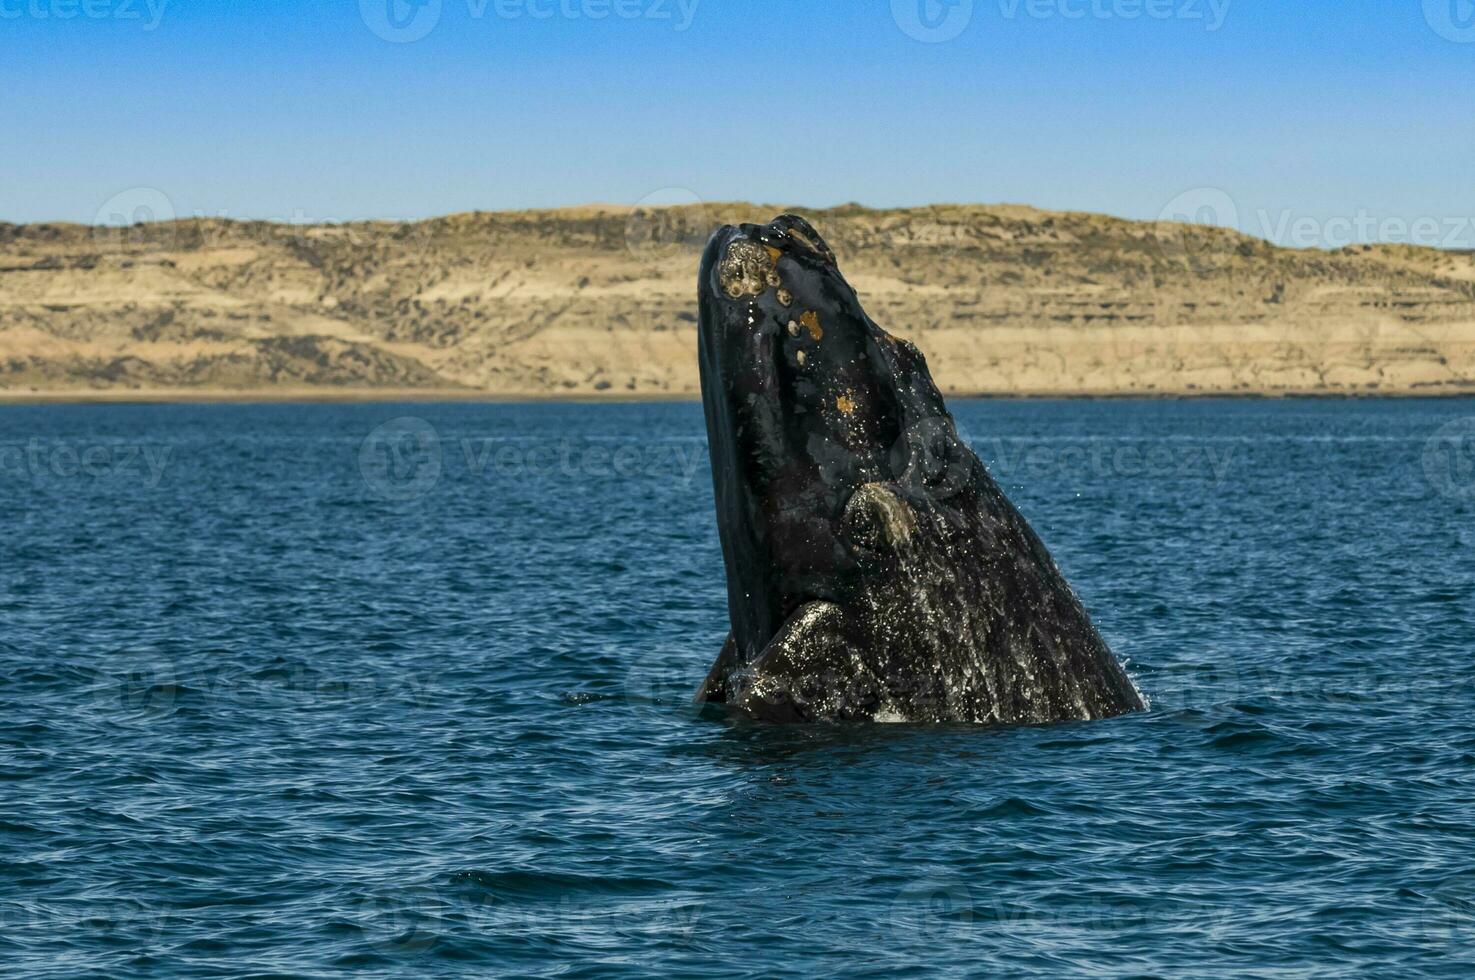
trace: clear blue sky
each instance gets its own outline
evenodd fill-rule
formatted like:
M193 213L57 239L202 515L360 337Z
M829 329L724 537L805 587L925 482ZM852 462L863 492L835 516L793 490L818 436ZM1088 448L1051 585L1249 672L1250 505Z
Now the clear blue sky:
M1217 0L1126 0L975 0L952 9L929 0L414 0L132 0L0 0L0 221L93 220L112 197L139 187L157 190L177 213L308 220L419 217L465 210L637 201L664 188L686 188L702 199L883 206L939 202L1016 202L1152 219L1184 192L1215 188L1233 202L1239 225L1260 232L1265 218L1475 220L1475 6L1468 0ZM906 33L954 32L956 38L927 44ZM1475 248L1475 227L1456 244Z

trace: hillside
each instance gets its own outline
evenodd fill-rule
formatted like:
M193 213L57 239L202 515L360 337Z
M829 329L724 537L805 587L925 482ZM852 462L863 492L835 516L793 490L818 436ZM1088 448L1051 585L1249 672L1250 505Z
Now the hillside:
M650 212L599 206L549 211L461 214L422 222L300 226L205 219L110 229L54 224L0 225L0 398L190 395L220 397L257 395L360 396L396 393L570 397L690 395L697 390L694 279L699 248L711 226L733 220L768 220L780 207L708 205ZM800 210L827 236L875 320L923 348L940 384L952 392L1007 394L1433 394L1475 391L1475 255L1398 246L1359 246L1334 252L1288 250L1225 230L1002 206L938 206L903 210Z

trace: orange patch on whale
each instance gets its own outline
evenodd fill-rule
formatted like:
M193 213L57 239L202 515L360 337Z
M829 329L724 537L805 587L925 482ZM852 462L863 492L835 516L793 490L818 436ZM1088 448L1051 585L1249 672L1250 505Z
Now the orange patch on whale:
M821 340L823 336L823 330L819 321L818 314L814 311L805 311L800 318L800 322L808 331L811 338L815 341Z

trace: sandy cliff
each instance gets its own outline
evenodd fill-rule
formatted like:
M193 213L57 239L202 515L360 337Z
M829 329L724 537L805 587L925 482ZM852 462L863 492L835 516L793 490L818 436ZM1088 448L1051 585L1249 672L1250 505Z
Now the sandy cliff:
M105 230L73 225L0 225L0 398L97 395L432 392L518 396L662 396L696 392L694 275L700 245L716 223L771 218L773 206L711 205L642 213L623 207L462 214L423 222L306 226L197 220ZM854 207L803 212L826 235L874 318L922 347L940 384L952 392L1039 394L1296 393L1433 394L1475 391L1475 254L1396 246L1359 246L1334 252L1285 250L1229 231L1006 206L939 206L883 212Z

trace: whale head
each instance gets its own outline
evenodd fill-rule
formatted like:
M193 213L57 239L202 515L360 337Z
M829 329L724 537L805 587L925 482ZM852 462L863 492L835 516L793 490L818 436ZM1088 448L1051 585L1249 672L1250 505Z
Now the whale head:
M719 525L727 568L733 637L739 662L751 662L794 612L809 601L845 604L853 600L861 577L909 534L914 496L936 487L948 461L947 446L957 443L952 424L915 348L889 335L869 319L822 236L802 217L783 215L768 223L725 226L711 236L699 274L699 357Z
M785 214L764 225L748 224L719 228L706 247L699 275L699 361L732 631L696 699L726 703L744 716L770 721L894 719L933 721L1041 722L1105 717L1142 708L1143 702L1045 548L958 433L920 353L870 320L824 239L803 219Z

